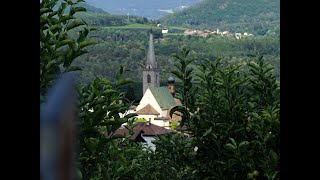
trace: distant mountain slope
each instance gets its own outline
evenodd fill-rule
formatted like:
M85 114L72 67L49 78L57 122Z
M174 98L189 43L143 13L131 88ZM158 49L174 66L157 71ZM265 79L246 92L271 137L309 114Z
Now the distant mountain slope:
M105 11L103 9L92 6L87 3L79 3L79 6L86 8L86 9L88 13L99 14L110 14Z
M127 15L128 14L133 15L140 16L153 19L157 19L175 10L185 8L183 7L188 7L194 4L203 1L201 0L86 0L87 3L93 6L101 8L108 12L112 14L123 14Z
M264 35L268 30L275 31L279 31L280 17L280 0L204 0L204 1L191 7L178 12L173 14L168 15L160 20L163 24L181 26L192 28L200 29L211 29L220 28L221 30L236 31L248 31L257 35Z
M95 7L87 3L84 3L82 2L80 3L76 6L80 6L86 8L86 13L95 14L110 14L108 13L102 9L100 8ZM64 0L59 0L54 9L57 9L63 1ZM69 8L68 9L67 7L66 12L69 12Z

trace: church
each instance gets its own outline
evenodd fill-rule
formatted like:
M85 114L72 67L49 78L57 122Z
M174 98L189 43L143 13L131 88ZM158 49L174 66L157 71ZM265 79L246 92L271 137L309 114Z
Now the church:
M169 115L170 110L175 106L182 105L180 100L175 97L175 80L171 75L168 79L168 85L160 87L160 74L161 70L155 56L154 49L153 35L151 32L149 39L149 44L147 56L145 65L142 73L143 77L143 96L139 104L136 108L135 113L138 114L138 118L142 118L146 119L150 123L170 130L171 125L174 121L178 122L181 120L180 116L174 114L172 118Z

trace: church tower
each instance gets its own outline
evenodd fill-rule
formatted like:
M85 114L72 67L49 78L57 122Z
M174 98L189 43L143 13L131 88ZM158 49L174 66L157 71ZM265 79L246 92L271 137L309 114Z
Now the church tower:
M172 96L175 97L175 80L171 75L168 79L168 89Z
M150 32L149 45L146 64L143 71L143 94L145 93L148 87L160 87L160 69L155 58L154 48L153 39L153 34L151 33Z

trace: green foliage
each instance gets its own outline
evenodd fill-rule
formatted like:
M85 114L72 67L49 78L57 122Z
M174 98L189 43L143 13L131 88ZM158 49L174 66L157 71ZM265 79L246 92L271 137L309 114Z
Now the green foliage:
M190 66L192 62L196 60L196 58L194 57L188 57L190 50L188 50L184 48L183 47L180 53L181 54L175 54L174 56L178 61L179 62L175 64L175 66L177 70L172 71L172 75L173 73L178 79L182 81L182 86L181 90L177 89L176 93L177 97L182 101L183 106L179 106L175 107L171 110L170 114L171 118L173 114L176 111L180 111L182 114L182 119L180 125L182 127L185 123L189 123L190 117L189 111L194 112L195 108L195 96L193 95L197 94L197 87L193 86L193 75L194 69Z
M81 0L76 3L70 1L67 3L73 6L71 7L67 6L65 10L66 13L69 13L71 9L78 8L85 9L87 10L83 11L81 11L86 13L82 13L79 11L80 13L77 13L76 16L84 14L109 14L103 10L103 9L92 6L87 3L83 0L81 2ZM58 0L55 5L53 9L55 10L59 8L64 1L65 0Z
M129 19L126 15L101 14L83 13L77 16L83 19L89 24L97 26L101 26L103 27L107 26L110 28L126 28L126 24L127 25L131 25L127 28L139 28L141 25L144 29L147 25L148 28L153 25L153 22L144 17L132 16L131 15ZM139 25L136 27L134 27L134 25ZM130 24L135 24L133 25ZM120 26L125 26L123 27Z
M86 53L87 53L86 46L96 44L93 42L88 43L88 35L91 29L85 23L73 16L78 12L86 10L83 8L73 6L77 5L80 1L64 0L59 7L54 10L57 0L50 1L44 0L40 2L40 100L42 101L44 95L52 82L60 73L78 70L81 68L75 66L71 66L71 63L78 57ZM78 35L76 38L72 38L69 33L73 28L77 28ZM68 14L64 13L67 7L72 9Z
M108 171L113 171L107 163L115 157L111 157L106 154L110 149L118 147L113 140L119 138L123 138L126 136L114 135L114 132L124 123L128 121L132 117L136 115L130 114L122 117L118 114L125 114L131 105L124 103L125 94L118 90L122 86L121 79L117 82L113 84L106 79L97 77L92 83L87 86L82 85L82 86L79 90L81 111L80 112L80 158L80 169L84 179L89 179L92 177L99 179L109 179L111 173ZM119 168L122 166L114 164Z
M136 117L135 122L139 123L144 122L148 122L148 120L144 118L137 118Z
M179 124L177 121L173 121L171 124L171 129L173 129L173 130L177 128Z
M95 144L91 147L97 146L97 150L95 153L90 155L90 151L83 150L80 155L81 164L80 164L82 175L83 173L83 179L93 179L97 180L108 179L141 179L144 175L145 171L145 167L148 160L148 156L152 153L149 149L142 144L132 142L127 138L107 139L103 136L102 139L97 140L97 137L91 139ZM86 141L86 146L88 146L90 141Z
M195 56L199 59L207 58L213 60L223 57L225 62L232 63L248 63L249 58L248 55L254 51L264 53L265 60L273 65L276 69L276 76L279 80L280 74L280 43L279 39L275 38L247 39L236 40L235 38L231 37L211 36L206 38L196 37L190 37L189 40L187 36L179 35L174 36L166 36L155 40L155 51L156 57L161 68L161 81L166 82L171 73L174 69L174 58L172 55L178 52L180 48L184 47L191 50L190 55ZM98 27L97 30L91 33L99 44L88 48L89 53L82 56L75 61L75 65L80 67L84 70L77 73L82 82L89 82L93 80L96 75L101 75L109 78L114 79L117 69L119 69L119 64L126 64L127 69L131 71L126 72L127 76L131 76L136 83L142 82L142 68L145 63L145 58L147 54L148 36L147 29L143 30L139 29L119 29ZM135 90L137 99L141 98L140 91Z
M84 8L86 9L88 13L97 14L109 14L103 10L103 9L92 6L86 3L79 3L79 6Z
M154 144L156 144L156 149L154 153L150 158L150 164L146 165L147 172L153 172L146 175L145 179L173 179L177 180L188 179L194 179L192 174L192 170L191 165L194 160L195 162L195 154L190 140L183 137L178 134L169 134L160 136L158 140L154 141Z
M243 179L254 175L251 173L255 171L255 177L259 171L260 176L269 179L278 177L280 158L279 140L280 130L280 108L279 83L277 82L270 66L264 62L260 55L257 62L251 62L249 66L233 65L224 65L220 60L212 61L206 60L199 62L196 82L192 85L198 87L198 92L195 99L196 107L196 111L187 111L184 109L180 109L181 113L186 114L192 113L193 115L189 117L188 129L192 134L192 146L197 146L199 150L197 151L196 160L191 167L196 170L194 176L200 179L210 178L223 179ZM177 108L171 110L170 114L180 110ZM184 91L193 92L188 87ZM184 83L188 83L188 79L184 78ZM182 64L181 58L177 60ZM184 58L183 61L188 62Z
M130 104L125 103L125 93L121 91L121 87L127 85L133 81L127 78L123 78L123 72L126 70L121 66L114 82L111 82L102 77L98 77L92 82L87 85L80 85L78 89L79 101L79 133L78 144L80 148L77 175L83 179L111 179L111 177L129 177L130 173L126 174L121 170L132 169L133 172L137 172L135 168L142 165L127 156L131 154L133 158L137 158L138 153L140 154L142 146L130 142L126 139L122 142L115 139L123 137L112 133L136 114L130 114L120 117L120 114L126 114ZM95 44L95 42L86 40L91 29L87 26L85 22L79 20L73 15L80 11L84 11L84 8L79 7L75 7L80 1L64 0L55 10L58 0L51 1L43 0L40 4L40 88L40 104L47 89L60 73L79 70L77 66L72 66L73 61L78 57L86 53L85 47ZM110 162L114 161L113 157L119 159L125 154L127 157L127 161L119 161L109 166ZM77 36L73 37L69 35L70 31L76 31ZM127 146L123 154L119 153L118 149ZM65 14L67 6L70 8L69 13ZM133 149L128 147L134 147L134 151Z

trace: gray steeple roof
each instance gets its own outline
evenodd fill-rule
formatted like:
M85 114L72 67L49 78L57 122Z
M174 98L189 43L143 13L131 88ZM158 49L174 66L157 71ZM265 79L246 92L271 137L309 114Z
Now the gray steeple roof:
M174 84L175 82L175 78L171 76L168 78L168 82L169 84L172 83Z
M157 62L155 58L154 47L153 39L153 35L154 34L150 33L149 41L149 45L147 57L146 68L151 69L157 69Z

